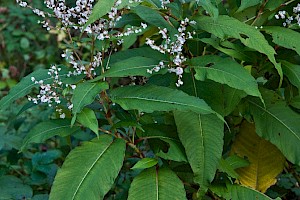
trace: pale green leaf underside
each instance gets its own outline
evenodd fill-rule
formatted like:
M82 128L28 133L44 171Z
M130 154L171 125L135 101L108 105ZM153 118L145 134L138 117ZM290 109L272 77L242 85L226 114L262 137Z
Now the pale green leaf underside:
M237 89L242 90L248 94L254 96L256 96L262 99L258 86L255 80L241 65L234 61L228 58L227 59L223 59L217 56L201 56L191 60L192 67L196 70L195 78L199 80L205 80L206 78L215 81L219 83L226 84L231 87ZM208 63L212 66L207 67Z
M124 140L118 139L114 139L110 136L106 135L102 135L98 139L96 138L89 142L87 142L71 151L67 157L62 167L58 172L51 190L50 196L50 200L64 199L73 200L80 200L84 199L95 200L103 199L105 194L110 190L122 166L124 157L126 144L125 144Z
M131 86L118 88L110 92L110 94L112 101L119 104L126 110L136 109L140 110L144 112L163 111L181 110L182 111L193 111L197 113L208 114L215 113L203 100L189 95L183 92L178 90L160 86L149 85L147 86Z
M250 106L250 111L254 118L256 126L256 131L258 135L268 140L279 148L279 149L285 156L288 160L295 164L300 165L300 131L300 115L295 112L288 107L284 101L279 101L275 102L275 103L271 101L266 103L266 108L254 98L247 98Z
M41 143L52 137L56 136L64 137L68 135L70 135L80 129L78 128L80 127L70 127L70 121L68 120L52 120L50 121L42 122L38 124L30 130L30 131L26 136L23 141L23 143L20 151L21 151L25 150L28 146L29 144L34 143Z
M135 177L130 187L128 200L166 200L170 199L175 200L186 200L186 195L185 190L183 184L174 172L167 168L157 169L153 168L149 168L140 173L137 177Z
M280 64L276 62L275 57L276 52L269 44L263 35L259 30L236 19L235 18L223 15L220 15L217 20L210 17L204 16L199 17L195 19L196 23L196 28L200 30L204 30L215 35L222 39L228 38L227 37L239 39L244 45L268 56L269 60L273 63L279 74L281 78L280 85L282 81L283 75L282 70Z
M185 149L188 160L194 173L194 181L200 185L201 191L200 190L201 195L204 195L210 183L213 179L222 155L223 139L223 122L213 115L201 115L196 113L190 112L180 112L176 111L178 112L174 112L174 116L179 136L180 139Z

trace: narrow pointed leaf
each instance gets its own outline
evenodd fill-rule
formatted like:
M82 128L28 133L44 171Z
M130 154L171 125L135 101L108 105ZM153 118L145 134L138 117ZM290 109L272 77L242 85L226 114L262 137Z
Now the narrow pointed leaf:
M20 151L24 151L28 146L29 144L34 143L40 143L44 142L48 139L55 136L66 137L64 136L70 135L75 132L79 130L79 127L70 127L70 121L68 120L52 120L50 121L42 122L38 124L30 130L30 131L26 136L23 141L22 147L21 147Z
M150 168L140 173L137 177L135 177L130 187L128 200L165 200L169 199L176 200L183 200L187 199L184 187L181 181L174 172L169 169L165 168L160 169Z
M196 70L195 78L199 80L203 80L208 79L224 84L226 84L231 87L237 89L242 90L248 94L254 96L256 96L262 99L258 86L255 79L241 65L234 61L230 59L224 59L217 56L201 56L191 60L191 66ZM207 65L211 65L208 68Z
M240 40L244 45L268 56L269 59L274 65L277 70L280 77L280 86L282 81L283 77L282 69L280 64L276 62L275 57L276 52L269 44L263 35L260 31L251 26L244 23L232 17L227 16L223 15L219 15L218 20L214 20L212 17L203 16L196 18L195 21L197 22L195 26L200 30L204 30L213 34L222 39L229 37L235 38Z
M267 99L267 96L273 97L274 93L269 94L263 95L266 103L266 107L263 106L257 99L253 98L246 98L250 106L250 111L254 118L256 126L256 133L260 136L264 138L274 144L285 156L289 161L295 164L300 165L300 131L300 115L295 112L287 106L285 101L281 100Z
M263 1L261 0L241 0L241 4L237 11L235 12L239 12L244 10L248 8L256 5L261 3Z
M142 159L135 164L131 169L145 169L155 166L158 162L158 160L153 158L144 158Z
M204 101L198 98L189 95L181 91L174 89L158 86L151 85L147 86L131 86L118 88L110 92L110 94L112 101L121 105L125 110L136 109L140 110L144 112L163 111L181 110L182 111L193 111L197 113L208 114L215 113Z
M211 0L199 0L198 3L201 6L213 17L215 18L213 19L217 19L217 18L219 14L218 8L213 5Z
M293 64L286 61L281 61L283 69L284 75L288 77L289 81L294 85L300 90L300 65Z
M77 118L78 122L82 124L84 126L90 129L98 136L99 136L98 132L98 121L94 112L94 111L88 108L84 108L77 116Z
M124 140L118 139L114 139L110 136L106 135L102 135L98 139L96 138L89 142L85 142L82 146L76 148L68 155L62 167L58 172L51 190L50 196L50 200L64 199L75 200L80 200L88 198L90 200L94 200L103 199L105 194L110 190L122 166L124 157L126 144L125 144Z
M219 162L222 156L223 144L223 122L213 115L203 115L191 112L179 112L174 112L174 116L179 136L180 139L185 149L188 160L194 173L194 181L200 185L200 191L202 197L207 190L210 183L213 179L215 175Z
M279 150L273 144L266 140L258 136L255 132L255 125L247 122L243 122L240 129L240 133L236 137L232 146L232 153L236 154L241 157L245 157L249 160L250 164L249 166L237 169L239 175L239 179L240 183L246 186L250 187L263 193L265 193L268 188L276 183L276 177L283 171L285 160L285 158Z
M142 76L149 77L151 74L147 72L147 69L151 70L153 68L157 65L158 65L158 61L155 59L144 57L139 56L135 57L129 58L113 64L109 66L110 68L108 71L101 75L101 77L116 77L135 76Z

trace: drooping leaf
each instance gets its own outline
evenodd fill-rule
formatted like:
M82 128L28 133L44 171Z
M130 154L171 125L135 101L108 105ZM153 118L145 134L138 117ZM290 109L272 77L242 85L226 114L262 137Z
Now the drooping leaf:
M241 0L241 4L237 11L238 12L242 11L248 8L256 5L261 3L263 1L261 0Z
M144 158L142 159L135 164L131 169L145 169L155 166L158 162L158 160L153 158Z
M151 74L147 72L147 69L151 69L157 65L158 65L158 61L155 59L144 57L139 56L135 57L129 58L113 64L108 66L111 68L99 77L117 77L136 76L142 76L149 77Z
M121 87L113 90L109 93L113 102L120 104L123 109L128 110L132 109L136 109L140 110L144 112L163 111L170 111L174 110L187 111L193 111L197 113L208 114L215 113L204 101L196 97L190 96L183 92L178 90L159 86L150 85L146 86L133 86Z
M31 129L29 133L26 136L23 141L22 147L21 147L20 151L24 151L28 146L29 144L34 143L41 143L52 137L56 136L57 135L61 137L64 137L73 133L79 130L79 127L70 127L70 121L68 120L51 120L49 121L41 122Z
M286 28L277 26L267 26L262 29L272 36L273 40L274 43L283 47L288 48L286 49L291 49L297 52L298 55L300 55L300 43L299 39L300 37L300 33L295 31L291 29Z
M220 57L216 56L202 56L191 59L191 63L192 67L196 70L195 78L202 81L208 79L224 84L226 84L231 87L237 89L242 90L248 94L254 96L256 96L262 99L258 86L255 79L238 63L230 59L224 59Z
M109 85L105 82L99 82L95 83L85 82L84 83L78 84L74 92L73 96L71 100L73 104L73 108L72 112L74 116L73 116L71 124L74 124L76 118L76 114L80 112L85 106L91 104L94 100L97 95L102 91L108 89Z
M158 156L165 159L170 160L176 161L179 162L187 162L187 160L184 149L180 142L175 141L170 139L161 138L161 140L168 143L169 145L168 151L167 152L163 152L162 150L155 154Z
M137 177L135 177L130 187L128 200L154 200L152 199L161 200L171 199L178 200L182 200L187 199L184 187L181 181L174 172L169 169L165 168L156 169L154 168L149 168L140 173Z
M82 124L84 126L90 129L98 136L99 136L98 132L98 121L94 112L94 111L88 108L84 108L77 116L77 118L78 122Z
M280 86L282 81L283 77L282 69L280 64L276 62L275 57L276 52L269 44L263 35L260 31L251 26L244 23L232 17L227 16L223 15L219 15L218 20L214 20L212 17L203 16L195 18L196 23L195 27L200 30L204 30L208 32L213 34L222 39L229 37L235 38L240 40L244 45L268 56L269 59L274 65L277 70L280 77Z
M223 144L223 122L213 115L205 115L199 114L192 112L179 112L174 112L174 116L179 136L180 139L185 149L188 160L194 173L194 181L200 185L200 192L201 196L204 195L207 190L210 183L213 179L215 175L219 162L222 156Z
M6 175L0 177L0 199L6 200L11 199L29 199L32 197L33 193L32 189L29 185L25 185L20 179L14 176Z
M257 99L253 98L246 98L249 103L250 111L254 118L254 121L256 125L256 133L260 136L264 138L274 144L284 155L290 162L300 165L300 131L300 115L295 112L290 108L286 104L286 102L276 97L273 92L265 91L262 93L267 106L265 108ZM273 97L275 96L275 100Z
M50 196L50 200L64 199L79 200L87 198L93 200L103 199L105 194L110 190L122 166L126 146L124 140L120 139L114 139L110 136L106 135L102 135L98 138L96 138L89 142L85 142L82 146L75 148L67 157L62 167L58 172L51 190Z
M273 144L266 140L258 136L255 132L255 126L245 121L242 123L239 134L236 137L232 146L232 153L236 154L241 157L245 157L250 161L250 166L237 169L239 175L239 179L240 183L246 186L250 187L263 193L265 193L268 188L276 183L276 177L283 171L285 160L285 158L279 150Z
M107 14L107 13L111 11L111 9L114 5L116 1L117 0L109 0L111 1L105 0L98 0L96 4L95 4L93 8L92 13L89 17L88 21L86 22L85 27L86 27L102 17L103 16Z
M284 75L288 77L289 81L294 85L300 90L300 65L293 64L286 61L281 61Z

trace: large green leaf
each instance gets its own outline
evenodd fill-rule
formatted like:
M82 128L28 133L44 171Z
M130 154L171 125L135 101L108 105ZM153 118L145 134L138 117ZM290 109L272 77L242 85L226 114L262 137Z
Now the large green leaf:
M165 200L169 199L176 200L182 200L187 199L184 187L181 181L174 172L166 168L158 169L152 168L148 168L150 169L145 170L135 177L130 187L128 200Z
M269 59L274 65L277 70L280 77L280 86L282 81L283 77L282 69L280 64L276 62L275 57L276 52L269 44L263 35L259 30L236 19L225 15L220 15L216 21L212 17L203 16L195 18L196 24L196 28L200 30L204 30L213 34L222 39L229 37L235 38L240 40L244 45L268 56Z
M208 114L215 113L203 100L189 95L183 92L178 90L165 87L158 86L152 85L146 86L132 86L122 87L112 90L110 94L112 101L121 105L123 109L128 110L132 109L136 109L140 110L144 112L163 111L170 111L174 110L187 111L193 111L197 113Z
M165 28L170 32L174 34L176 33L176 29L167 21L162 17L158 11L148 7L139 5L134 8L133 9L134 12L142 19L146 22L157 27Z
M234 88L245 91L248 95L256 96L262 98L255 79L238 63L228 58L224 59L218 56L200 56L202 57L197 57L191 60L191 66L196 70L195 78L199 80L204 81L205 79L209 79L223 84L226 84L231 87Z
M241 4L237 11L238 12L245 10L245 9L250 7L253 6L254 6L261 3L263 1L261 0L241 0Z
M205 115L199 114L192 112L181 112L175 111L174 116L175 120L180 139L185 149L188 160L194 173L194 181L200 185L200 192L201 196L204 195L207 190L210 183L213 179L215 175L218 165L222 156L223 144L223 122L214 115Z
M250 111L254 118L256 126L256 133L260 136L264 138L272 143L279 148L279 149L285 156L288 160L295 164L300 165L300 131L300 115L295 112L287 106L285 101L277 98L274 93L266 90L263 94L264 99L266 103L266 107L263 106L257 99L253 98L247 98L250 107Z
M294 85L300 90L300 65L293 64L286 61L281 61L283 69L284 75L288 77L289 81Z
M32 83L31 77L33 77L37 80L42 80L45 82L51 80L52 78L51 79L47 73L49 71L45 69L39 69L41 70L36 70L36 71L30 74L24 78L15 86L11 89L10 90L8 95L4 97L0 100L0 110L2 110L6 108L14 101L19 98L23 97L29 93L30 93L32 88L37 87L37 86L33 81Z
M89 83L91 82L83 82L85 83L78 84L74 92L73 96L71 100L73 104L73 108L72 112L74 116L73 115L72 124L76 123L75 122L77 112L78 113L87 105L91 104L94 100L97 95L102 91L106 89L108 89L108 84L105 82Z
M108 66L111 68L99 77L116 77L135 76L142 76L149 77L151 74L147 72L147 69L151 69L157 65L158 65L158 61L155 59L144 57L139 56L135 57L129 58L113 64Z
M98 0L96 4L95 4L93 8L92 13L89 17L88 21L86 22L85 27L86 27L90 24L91 24L102 17L103 16L107 14L107 13L111 11L111 9L114 5L116 1L117 0Z
M198 0L198 4L204 8L213 18L214 16L214 19L218 19L217 18L219 14L218 8L213 5L211 0Z
M295 31L291 29L286 28L277 26L267 26L263 28L263 30L272 35L273 41L276 44L286 48L291 49L297 52L298 55L300 55L300 42L299 37L300 39L300 33Z
M105 194L110 190L122 166L124 157L126 144L123 139L114 139L108 135L103 135L98 138L96 138L89 142L85 142L82 146L78 147L69 153L62 167L58 172L51 190L50 196L50 200L64 199L73 200L80 200L88 198L90 200L96 200L103 199Z
M20 151L24 151L28 146L29 144L34 143L41 143L48 139L57 135L63 137L70 135L75 132L79 130L79 127L70 127L70 121L68 120L50 120L52 121L48 121L42 122L38 124L30 130L30 131L26 136L23 141L22 147L21 147Z

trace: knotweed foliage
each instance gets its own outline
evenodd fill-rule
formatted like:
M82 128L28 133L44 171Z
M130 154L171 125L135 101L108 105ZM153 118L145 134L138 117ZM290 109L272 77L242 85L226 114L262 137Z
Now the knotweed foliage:
M292 0L245 1L149 0L44 0L45 10L33 7L26 1L16 0L19 5L31 10L41 18L39 22L46 30L64 32L66 37L61 47L64 63L55 63L47 69L38 70L27 76L0 101L0 109L4 110L16 100L24 96L35 105L45 105L53 109L48 121L37 125L25 137L20 152L26 152L35 143L41 143L55 136L72 138L74 134L93 132L93 138L73 148L58 171L51 189L50 199L105 199L112 198L146 200L159 199L163 200L178 199L268 199L280 197L279 193L270 192L279 174L300 165L300 31L300 4ZM117 191L129 182L130 186L123 188L122 198ZM294 171L295 180L299 179L299 174ZM38 130L44 126L46 130Z

